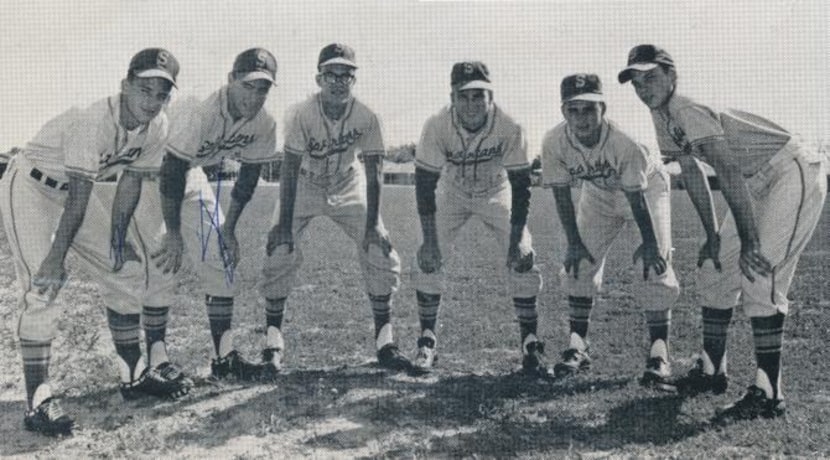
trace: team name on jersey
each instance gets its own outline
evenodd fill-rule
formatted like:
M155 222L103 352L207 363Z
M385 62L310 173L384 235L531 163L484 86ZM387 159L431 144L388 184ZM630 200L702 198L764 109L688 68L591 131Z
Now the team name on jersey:
M691 154L692 150L691 143L687 139L685 131L679 126L670 119L667 123L667 131L670 136L676 145L681 148L683 154Z
M141 155L142 151L142 147L135 147L119 152L104 155L99 161L99 165L102 169L116 165L132 163L137 157Z
M602 160L598 159L593 163L581 164L576 167L569 167L568 170L572 176L587 180L598 179L606 179L618 175L618 171L612 166L608 160Z
M486 148L479 148L470 151L462 150L454 152L449 152L447 155L447 161L456 165L481 163L489 161L495 157L502 155L504 143L500 142L497 146Z
M323 158L345 152L348 148L359 140L363 136L364 132L357 128L355 128L350 131L342 133L339 136L326 139L319 140L311 136L308 141L307 150L312 158Z
M215 155L223 151L232 150L246 147L251 144L256 140L256 136L253 134L248 134L238 133L226 138L220 136L213 141L207 140L202 143L197 152L197 157L207 157Z

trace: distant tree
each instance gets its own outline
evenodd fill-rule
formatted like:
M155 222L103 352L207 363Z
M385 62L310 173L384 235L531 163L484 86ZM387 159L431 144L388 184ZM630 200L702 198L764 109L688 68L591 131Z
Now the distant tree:
M386 160L395 163L407 163L415 160L415 150L416 146L415 143L410 143L390 148L387 153Z

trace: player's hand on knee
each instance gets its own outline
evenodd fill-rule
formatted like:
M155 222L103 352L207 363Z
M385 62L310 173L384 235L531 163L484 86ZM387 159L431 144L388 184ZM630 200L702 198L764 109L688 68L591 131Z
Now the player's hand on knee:
M596 263L593 257L581 241L576 244L569 244L566 253L564 264L565 271L570 274L572 270L573 272L574 279L578 279L580 261L584 259L588 261L592 264Z
M655 244L646 244L644 243L639 246L633 254L632 263L636 263L638 259L642 259L643 263L643 279L648 281L649 271L653 269L657 276L663 275L667 267L665 259L660 255L658 246Z
M423 243L418 250L417 255L418 264L421 271L427 274L437 272L442 268L442 257L437 244L433 244Z
M720 243L720 236L716 234L709 238L708 238L699 252L699 256L697 264L698 268L701 268L707 259L711 259L716 270L720 272L721 270L721 263L719 259Z
M37 273L32 278L31 284L36 292L40 295L46 295L50 302L55 299L59 291L65 284L68 277L63 263L54 261L47 257L42 263Z
M518 273L524 273L532 269L534 265L534 252L532 249L520 244L512 245L512 243L508 251L508 257L507 264L508 268Z
M219 244L222 251L222 259L226 267L236 267L241 257L240 255L239 244L234 232L222 226L219 232Z
M180 232L174 232L168 231L163 237L160 249L152 254L150 257L156 261L156 266L161 269L164 273L177 272L181 266L184 249L184 244L182 236Z
M387 235L380 231L377 227L373 227L366 230L362 244L363 251L368 252L370 246L375 245L379 247L384 255L387 256L391 253L392 249L391 243Z
M285 245L287 250L287 255L294 251L294 247L293 236L290 231L284 230L281 225L278 224L273 226L271 230L269 231L266 246L266 255L270 257L273 254L277 247Z
M131 243L125 241L117 244L114 242L111 248L111 258L113 262L113 271L117 272L121 270L126 262L132 261L141 263L142 260Z
M754 274L766 277L771 273L773 269L771 264L765 256L761 255L760 244L756 243L742 243L741 252L739 263L740 268L743 274L749 281L754 282L755 280Z

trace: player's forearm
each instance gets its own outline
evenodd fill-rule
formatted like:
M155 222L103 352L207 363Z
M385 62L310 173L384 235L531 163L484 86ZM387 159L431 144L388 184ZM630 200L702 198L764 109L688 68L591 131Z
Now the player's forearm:
M576 221L576 215L572 197L570 186L554 186L552 189L556 205L557 213L566 236L569 245L575 245L581 243L581 238Z
M531 185L531 168L514 171L508 171L508 177L512 190L511 220L511 227L515 229L523 230L527 222L531 193L530 187Z
M243 163L240 169L238 177L231 193L231 200L229 208L226 213L224 227L230 231L234 230L241 214L253 195L257 185L260 175L261 165L257 164Z
M377 225L380 203L380 198L382 186L381 184L382 164L383 156L377 155L365 157L364 164L366 177L367 195L367 212L366 229L373 228Z
M657 245L656 236L653 225L648 204L642 191L636 192L625 192L625 195L630 205L634 219L638 226L642 238L643 244Z
M302 160L301 156L286 153L281 166L280 181L280 214L279 221L281 226L284 231L289 232L292 230L293 223L294 207L296 199L297 187L299 173Z
M424 244L437 244L437 230L435 217L436 205L435 192L440 175L422 168L416 167L415 172L415 182L416 200L417 208L420 219Z
M162 213L167 231L176 233L180 232L181 226L181 209L186 183L187 170L189 169L189 163L168 153L165 157L161 167L160 178L160 189Z
M709 239L713 238L718 231L717 222L714 211L713 201L707 177L698 160L688 155L679 157L679 163L681 167L681 175L684 185L692 203L700 218L706 234Z
M116 190L111 213L111 236L116 244L123 244L126 238L127 229L139 202L142 186L142 175L129 171L125 171L120 178Z
M47 257L56 260L63 262L70 246L83 222L91 193L93 188L93 181L73 175L69 175L68 195L64 207L49 253Z
M734 218L738 234L742 243L758 243L758 238L757 228L755 222L753 206L746 183L738 167L732 163L724 161L723 157L714 157L712 161L712 165L718 177L721 191Z

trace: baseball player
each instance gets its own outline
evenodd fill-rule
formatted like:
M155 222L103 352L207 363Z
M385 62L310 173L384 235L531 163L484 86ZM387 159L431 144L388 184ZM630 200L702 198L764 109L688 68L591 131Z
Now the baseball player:
M759 116L735 110L719 111L677 93L677 72L670 53L656 46L647 44L634 47L629 53L627 67L617 76L621 83L631 81L638 97L651 111L659 146L663 154L679 160L687 191L701 218L707 239L699 254L698 292L702 306L703 332L703 351L695 369L676 382L680 391L689 395L704 392L723 393L727 386L725 339L734 307L741 304L752 325L757 366L755 382L742 399L718 412L713 421L720 423L743 419L771 418L783 415L785 410L781 388L781 354L784 319L788 311L787 293L800 255L816 227L826 195L826 172L822 154L805 148L785 129ZM721 190L730 210L718 230L710 189L698 161L704 161L713 167L718 177Z
M606 256L611 245L628 220L635 220L642 236L642 245L634 252L634 261L643 258L643 280L635 286L635 296L644 309L650 337L651 346L641 384L662 389L673 390L669 383L668 339L672 306L679 294L679 285L670 262L671 235L670 216L670 184L661 162L604 116L606 108L598 75L580 73L565 77L561 83L561 109L565 121L548 132L544 138L542 156L544 186L552 188L567 243L562 279L568 296L570 333L570 344L563 354L563 360L553 368L557 377L567 376L590 367L591 362L586 339L593 300L602 283ZM575 212L570 186L578 180L582 182L579 204Z
M286 299L296 281L296 274L302 263L302 253L295 241L300 240L309 223L316 216L328 216L357 244L358 256L374 318L376 350L379 366L394 370L409 370L412 364L400 352L394 341L390 319L390 298L399 286L400 260L392 246L379 214L382 160L386 152L378 117L352 95L356 68L355 51L347 45L334 43L324 47L319 54L316 81L321 90L291 109L286 124L285 156L281 170L280 204L275 209L266 249L266 258L263 270L264 278L259 287L268 316L268 336L276 338L275 344L282 344L281 328Z
M174 397L187 393L190 383L170 362L154 367L145 366L140 346L140 294L145 282L144 267L147 258L137 254L138 245L131 242L125 223L131 220L142 185L142 174L155 170L168 129L166 117L162 111L176 82L179 66L174 56L164 49L152 48L141 51L132 58L126 78L122 81L120 94L103 99L86 108L72 108L46 123L35 137L13 158L0 184L0 207L21 290L18 330L27 397L24 425L26 429L50 435L71 434L73 419L63 412L53 395L48 379L51 348L62 306L54 300L67 279L65 260L68 252L74 252L81 267L98 280L106 292L108 321L119 358L122 394L127 400L143 394ZM101 191L93 183L121 172L110 213L97 199Z
M493 89L488 68L484 63L477 62L456 62L451 71L451 104L430 118L424 126L415 156L416 200L422 228L423 241L413 262L412 274L419 308L421 334L417 342L418 352L414 365L417 370L427 372L432 369L436 359L436 325L443 284L443 260L462 226L472 217L478 217L496 238L509 283L509 288L520 327L523 371L548 378L549 371L543 360L543 343L537 339L536 298L542 287L541 274L535 266L530 234L526 226L530 194L531 165L522 128L493 102Z
M231 327L234 304L234 270L240 257L235 231L238 219L253 194L259 178L261 165L276 159L276 122L263 106L271 89L275 83L277 64L275 57L263 48L251 48L238 55L228 76L228 83L203 101L189 99L171 108L171 132L161 170L160 195L165 231L161 237L160 248L153 256L158 263L150 265L151 282L145 298L145 320L149 335L153 335L157 346L150 354L150 359L165 359L163 340L169 306L172 302L176 283L172 273L178 272L186 248L190 260L195 263L206 293L206 307L215 355L211 363L211 376L217 379L228 377L251 381L272 377L280 366L278 352L282 345L269 340L261 362L248 361L233 346ZM223 213L201 167L221 163L224 158L234 158L242 163L237 181L230 192L231 200L227 215ZM158 227L158 219L147 219ZM158 206L147 207L157 214ZM217 194L223 192L219 183Z

